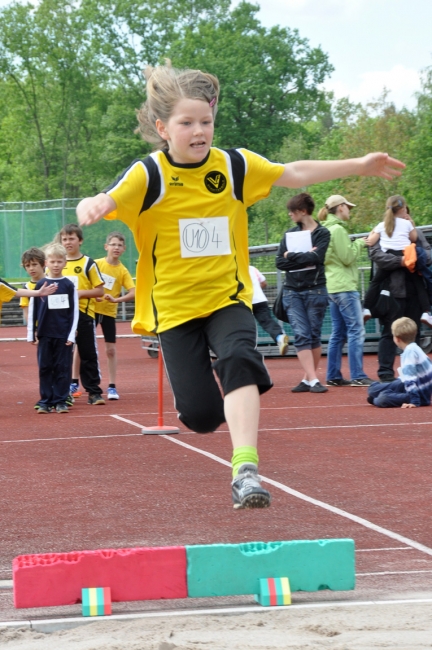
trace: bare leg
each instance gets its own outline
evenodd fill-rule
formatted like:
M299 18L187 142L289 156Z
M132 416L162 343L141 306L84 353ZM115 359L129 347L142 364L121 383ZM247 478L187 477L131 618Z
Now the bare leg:
M316 373L315 350L306 349L297 352L298 358L305 373L304 379L308 381L312 381L317 379Z
M80 376L80 357L77 346L75 345L73 357L72 372L72 378L79 378Z
M116 354L116 344L111 342L105 342L105 346L108 364L109 380L109 384L115 384L116 382L117 355Z
M224 410L231 437L233 448L245 446L257 447L258 430L260 407L260 398L258 389L256 385L248 385L235 390L226 395L224 401Z
M322 353L322 349L323 348L320 347L312 349L312 353L314 362L315 370L315 375L318 368Z

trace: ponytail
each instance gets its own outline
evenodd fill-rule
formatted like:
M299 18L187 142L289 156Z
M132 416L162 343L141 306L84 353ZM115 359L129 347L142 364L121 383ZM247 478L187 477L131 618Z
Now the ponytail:
M391 237L394 231L395 227L395 217L398 212L406 206L405 200L401 195L390 196L386 203L386 208L383 219L384 223L384 228L387 236Z
M326 220L329 213L329 211L327 207L325 205L324 207L320 209L318 213L317 218L320 221L324 221Z

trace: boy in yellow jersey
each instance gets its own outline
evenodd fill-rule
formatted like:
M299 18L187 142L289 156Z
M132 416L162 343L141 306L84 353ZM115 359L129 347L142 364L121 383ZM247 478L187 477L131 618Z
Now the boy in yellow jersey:
M60 241L66 250L67 256L66 265L61 273L70 279L78 289L79 307L79 316L76 340L77 347L80 358L80 376L82 384L88 395L88 403L92 405L101 405L105 404L100 386L101 377L100 377L96 339L94 306L96 297L103 297L103 279L94 260L82 253L80 247L83 241L82 229L76 224L66 224L59 233ZM74 388L78 389L78 378L72 378L71 389L72 397L74 392Z
M40 248L32 247L22 254L21 263L31 279L25 285L27 289L34 289L38 281L45 277L45 254ZM22 296L20 300L20 306L23 310L24 319L27 324L28 320L28 309L30 298Z
M116 344L116 327L115 320L117 315L118 303L132 301L135 297L135 286L132 278L127 268L119 261L126 248L124 235L116 231L108 234L104 247L107 252L106 257L95 260L104 280L104 298L96 298L95 308L96 318L96 324L101 324L105 342L106 353L108 362L109 380L109 386L107 390L107 396L109 400L116 400L120 398L116 388L116 371L117 367ZM127 293L121 296L122 287L126 289Z
M350 175L378 176L389 179L399 175L403 164L385 154L377 153L342 161L299 161L284 165L274 163L244 148L223 150L212 146L215 118L219 93L219 83L216 77L198 70L175 70L166 65L149 70L146 91L147 99L138 114L141 134L158 149L146 158L135 162L104 192L79 202L77 213L80 224L90 225L102 218L122 220L132 230L138 250L136 309L132 327L135 332L157 334L180 419L189 428L199 433L211 432L226 420L230 432L233 449L232 464L232 496L234 509L270 506L270 493L262 486L258 470L257 442L261 394L270 389L272 384L261 355L256 348L256 328L251 309L252 287L249 271L247 208L268 195L273 185L295 188ZM212 367L208 348L216 354L217 360ZM212 371L218 375L223 392L222 396Z

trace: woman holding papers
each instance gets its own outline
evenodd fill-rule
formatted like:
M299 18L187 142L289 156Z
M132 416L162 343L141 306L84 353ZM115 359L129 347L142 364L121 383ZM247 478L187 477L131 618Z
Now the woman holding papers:
M363 238L351 241L344 225L349 221L351 208L356 206L340 195L333 195L327 199L325 206L318 212L318 217L332 235L325 259L325 268L330 304L330 312L332 323L332 331L328 346L327 386L368 386L373 382L363 371L363 347L365 334L360 296L358 289L358 259L366 243ZM350 374L350 380L344 379L341 372L342 348L346 341L348 345L348 358Z
M312 215L315 205L311 196L305 192L292 197L287 205L289 215L296 225L285 233L278 250L276 261L277 268L285 271L283 303L295 336L294 343L299 360L305 373L301 382L293 388L292 392L308 392L319 393L328 391L317 379L317 369L321 354L321 329L328 302L324 264L325 256L330 240L330 232L313 219Z

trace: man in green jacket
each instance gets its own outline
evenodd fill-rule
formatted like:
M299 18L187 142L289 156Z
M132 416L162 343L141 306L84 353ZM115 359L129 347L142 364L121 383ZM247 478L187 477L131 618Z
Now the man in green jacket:
M344 224L350 217L350 209L355 206L340 195L333 195L326 200L325 207L320 210L318 217L328 229L331 235L330 243L325 256L325 271L330 304L330 312L332 323L332 333L328 344L327 361L327 386L369 386L372 382L363 371L363 349L365 334L360 296L358 290L358 260L365 243L364 239L350 240ZM341 372L342 349L346 340L348 345L348 357L351 381L344 379Z

